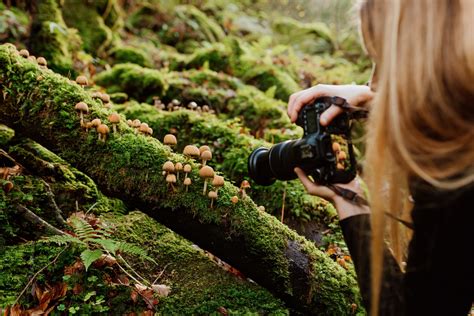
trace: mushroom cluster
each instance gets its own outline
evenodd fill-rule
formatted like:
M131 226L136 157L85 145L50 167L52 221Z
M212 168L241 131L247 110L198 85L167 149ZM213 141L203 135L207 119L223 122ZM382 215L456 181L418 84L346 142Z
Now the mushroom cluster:
M133 120L129 120L131 119L127 120L127 124L131 127L134 128L135 134L141 133L142 134L146 136L150 136L153 134L153 130L148 124L137 119Z
M164 110L166 109L171 112L173 111L177 111L181 109L186 109L186 108L192 111L195 111L199 113L208 113L213 114L216 112L215 111L211 109L209 105L205 104L205 105L200 106L194 101L189 102L186 106L176 99L174 99L165 106L165 105L156 95L154 98L153 96L154 103L154 107L160 110Z
M337 163L336 168L339 170L344 170L345 168L345 163L347 158L347 154L342 150L340 144L336 142L335 141L332 145L332 148L337 160Z

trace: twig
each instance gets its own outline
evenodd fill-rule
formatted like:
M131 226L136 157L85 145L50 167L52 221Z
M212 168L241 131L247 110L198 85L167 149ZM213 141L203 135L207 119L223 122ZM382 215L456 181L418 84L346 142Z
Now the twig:
M139 278L146 284L149 284L149 281L145 279L133 269L130 265L121 255L117 255L117 257L121 259L127 267L128 268Z
M285 202L286 196L286 181L285 184L283 194L282 200L281 217L281 223L283 223L284 219Z
M117 263L116 263L121 270L128 276L138 284L144 285L139 281L127 271L118 263L118 260ZM108 255L112 256L112 254L108 251L106 251Z
M18 296L12 306L15 306L18 302L21 297L38 275L52 264L54 264L62 253L70 246L68 245L60 252L56 256L53 260L36 272L23 289Z
M63 214L61 210L58 206L55 200L55 197L50 186L47 182L42 179L41 179L46 189L46 194L48 197L50 201L50 203L53 208L53 212L58 223L64 226L66 225L66 222L62 215Z
M53 234L58 235L65 235L65 233L50 224L37 215L26 207L22 205L17 205L17 209L18 211L25 219L34 224L36 224Z
M86 211L85 215L86 215L96 206L98 202L96 202Z
M158 280L159 279L160 279L163 274L168 266L171 264L169 263L167 264L166 264L162 271L160 273L153 282L152 285L154 285Z

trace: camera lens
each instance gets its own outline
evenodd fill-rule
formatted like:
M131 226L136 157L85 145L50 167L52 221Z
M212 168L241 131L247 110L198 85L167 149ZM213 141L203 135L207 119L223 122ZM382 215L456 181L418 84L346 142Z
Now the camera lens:
M293 170L298 161L293 155L292 146L296 141L287 141L275 145L269 149L261 147L253 151L248 160L248 169L250 177L259 185L272 185L276 180L292 180L297 177Z

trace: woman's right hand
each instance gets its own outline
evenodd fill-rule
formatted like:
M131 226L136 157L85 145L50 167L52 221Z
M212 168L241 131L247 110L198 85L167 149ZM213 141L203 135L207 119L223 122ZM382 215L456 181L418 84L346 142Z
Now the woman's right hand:
M295 122L302 107L320 97L329 96L336 96L344 98L351 106L358 107L362 107L374 98L374 93L368 86L362 85L329 85L319 84L315 86L295 93L290 96L288 104L288 114L292 122ZM343 111L340 107L333 105L325 111L321 116L320 123L324 126L328 125L333 119Z

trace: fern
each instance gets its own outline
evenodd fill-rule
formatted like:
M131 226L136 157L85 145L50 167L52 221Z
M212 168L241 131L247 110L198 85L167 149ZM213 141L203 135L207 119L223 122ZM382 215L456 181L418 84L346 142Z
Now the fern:
M65 235L55 235L42 239L39 240L39 242L46 243L55 243L59 245L65 245L71 243L76 243L84 245L86 245L85 243L78 238L67 234Z
M141 248L133 244L128 243L126 242L118 241L117 243L118 247L118 251L128 254L135 255L142 258L150 261L156 264L155 260L153 258L149 257L147 252Z

